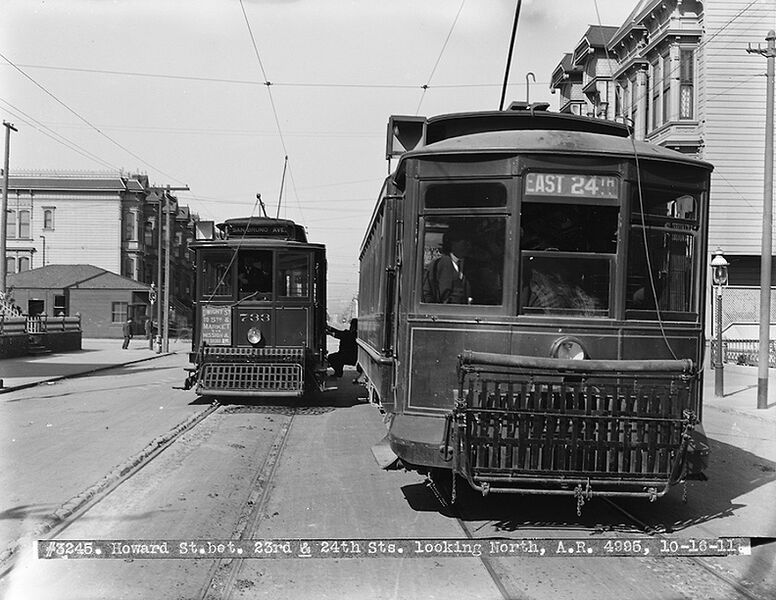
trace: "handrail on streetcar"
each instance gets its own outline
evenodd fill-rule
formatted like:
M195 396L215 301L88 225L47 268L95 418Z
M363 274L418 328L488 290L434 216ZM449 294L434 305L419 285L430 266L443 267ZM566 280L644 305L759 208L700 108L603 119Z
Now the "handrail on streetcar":
M482 366L516 368L532 368L564 371L581 373L595 371L623 373L652 372L678 372L690 375L694 373L695 367L692 359L628 360L574 360L480 352L465 350L459 356L459 365L463 368L469 366Z

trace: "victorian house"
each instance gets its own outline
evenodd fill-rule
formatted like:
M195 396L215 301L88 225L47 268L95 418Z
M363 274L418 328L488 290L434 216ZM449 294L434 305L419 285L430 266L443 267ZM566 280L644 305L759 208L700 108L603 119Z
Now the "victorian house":
M560 93L560 111L620 120L632 126L635 137L700 158L713 164L710 204L709 251L721 248L730 263L729 276L731 288L727 306L738 312L727 320L757 321L763 207L766 88L766 58L746 52L749 46L765 45L766 33L776 25L776 3L745 0L640 0L625 22L615 27L590 27L572 52L564 56L553 73L551 86Z
M150 284L160 287L160 266L164 270L166 239L170 238L171 305L177 322L185 322L191 310L192 264L188 249L198 217L163 188L151 186L146 175L105 172L11 172L9 176L6 267L9 275L56 265L88 265L142 284L138 289L145 289L145 300L140 301L135 289L135 303L148 304L128 309L136 315L150 314ZM63 311L61 306L41 306L36 302L36 311L51 314ZM67 306L66 314L75 314L77 307ZM166 232L169 211L170 234Z

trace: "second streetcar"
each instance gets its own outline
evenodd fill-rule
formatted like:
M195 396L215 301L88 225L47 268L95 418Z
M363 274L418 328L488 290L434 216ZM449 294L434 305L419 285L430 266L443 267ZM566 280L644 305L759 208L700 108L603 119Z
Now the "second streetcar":
M195 313L191 359L193 365L185 386L203 395L226 396L276 396L297 397L322 387L326 371L326 259L324 245L308 242L304 228L290 220L252 217L227 220L216 228L211 224L200 223L201 235L190 245L196 256Z

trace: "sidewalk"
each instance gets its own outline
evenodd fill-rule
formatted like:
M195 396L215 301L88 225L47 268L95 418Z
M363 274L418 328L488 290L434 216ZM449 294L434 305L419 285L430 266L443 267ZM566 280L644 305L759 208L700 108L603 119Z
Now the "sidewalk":
M82 339L82 350L78 351L56 353L45 355L20 357L0 360L0 378L3 382L0 393L31 387L43 383L132 363L144 361L172 354L189 352L191 342L183 340L170 340L169 348L170 352L159 354L149 349L147 339L139 338L131 341L129 348L125 350L121 347L123 339Z
M757 409L758 375L758 368L753 366L741 366L728 363L724 365L723 374L723 397L718 397L714 395L715 379L715 370L709 366L707 361L704 377L704 406L714 408L724 412L743 414L776 424L776 369L772 368L768 370L769 377L768 384L768 407L764 409Z

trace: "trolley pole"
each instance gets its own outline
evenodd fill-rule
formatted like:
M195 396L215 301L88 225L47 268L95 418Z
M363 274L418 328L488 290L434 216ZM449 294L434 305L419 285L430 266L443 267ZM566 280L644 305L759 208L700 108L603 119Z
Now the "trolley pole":
M5 135L5 149L2 192L2 205L0 211L0 299L5 300L7 271L6 259L7 245L7 207L9 171L10 135L10 130L18 131L13 124L3 121L6 130Z
M774 64L776 57L776 31L770 30L766 37L767 45L766 49L749 47L746 52L759 54L767 58L765 151L764 156L764 184L761 268L760 319L759 328L758 380L757 409L766 409L768 405L768 373L770 354L770 298L772 258L773 181L774 143Z

